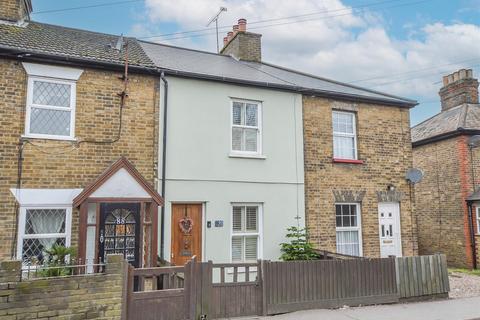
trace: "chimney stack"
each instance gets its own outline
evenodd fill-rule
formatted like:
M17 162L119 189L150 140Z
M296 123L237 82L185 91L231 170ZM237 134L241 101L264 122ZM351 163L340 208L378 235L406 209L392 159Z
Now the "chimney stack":
M440 89L439 93L441 100L442 111L444 111L465 103L478 104L479 102L479 95L478 91L479 83L477 79L473 78L473 73L472 69L460 69L460 70L443 77L443 87Z
M260 62L261 60L261 34L253 33L247 31L247 20L242 18L238 20L238 24L233 26L232 31L228 32L228 36L224 40L224 46L220 53L226 55L231 55L240 60Z
M30 16L29 16L32 11L32 7L31 0L0 0L0 20L2 20L13 23L21 23L30 20Z

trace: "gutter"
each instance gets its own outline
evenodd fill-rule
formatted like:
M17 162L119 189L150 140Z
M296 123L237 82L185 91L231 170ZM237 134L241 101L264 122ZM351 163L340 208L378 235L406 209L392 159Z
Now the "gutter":
M163 120L163 126L162 149L162 170L161 195L164 201L164 203L161 209L161 221L160 252L160 258L162 262L166 260L164 256L165 252L164 247L165 238L164 234L165 228L165 203L166 171L166 163L167 141L167 126L168 96L168 82L165 77L165 73L163 71L160 76L161 81L164 83L164 87Z

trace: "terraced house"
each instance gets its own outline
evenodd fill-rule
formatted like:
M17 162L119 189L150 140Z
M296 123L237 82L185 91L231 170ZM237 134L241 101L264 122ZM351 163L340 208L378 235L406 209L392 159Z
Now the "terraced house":
M149 74L153 65L136 40L33 22L28 16L32 8L29 0L7 0L0 3L1 20L0 29L0 259L15 257L27 263L41 261L45 250L55 244L77 247L79 258L92 260L119 251L135 266L145 266L157 262L157 211L163 200L153 187L156 177L158 122L158 77Z
M155 265L158 260L180 265L195 255L200 259L224 262L248 262L260 259L278 259L288 226L307 225L315 247L345 254L370 256L409 255L416 253L416 231L405 173L412 165L408 109L415 105L414 101L337 82L262 62L261 34L248 32L246 19L240 19L226 38L221 53L217 54L33 22L27 17L32 7L29 0L7 0L0 5L3 15L0 25L0 168L2 173L0 183L0 260L11 256L28 261L41 261L45 249L55 243L76 246L82 259L103 259L107 253L122 253L135 267Z

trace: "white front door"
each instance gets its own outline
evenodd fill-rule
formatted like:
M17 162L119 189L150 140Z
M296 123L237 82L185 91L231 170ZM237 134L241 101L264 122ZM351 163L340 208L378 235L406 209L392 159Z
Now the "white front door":
M382 258L390 256L394 256L401 257L402 255L401 237L400 216L400 212L399 203L398 202L394 203L379 203L379 225L380 247L380 252Z

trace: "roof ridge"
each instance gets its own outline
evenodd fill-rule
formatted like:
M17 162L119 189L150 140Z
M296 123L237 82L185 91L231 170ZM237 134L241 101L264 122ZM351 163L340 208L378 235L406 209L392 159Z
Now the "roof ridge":
M309 73L293 69L262 61L260 64L265 64L265 65L291 72L310 77L340 85L346 86L352 88L365 91L376 94L379 94L388 97L405 101L405 102L418 103L417 101L394 95L388 94L383 92L370 89L358 86L353 85L343 82L323 77L319 76Z
M450 109L443 111L441 111L426 119L412 127L410 128L412 129L416 128L416 127L421 125L434 118L442 114L450 111L454 109L463 106L461 105L454 107Z

